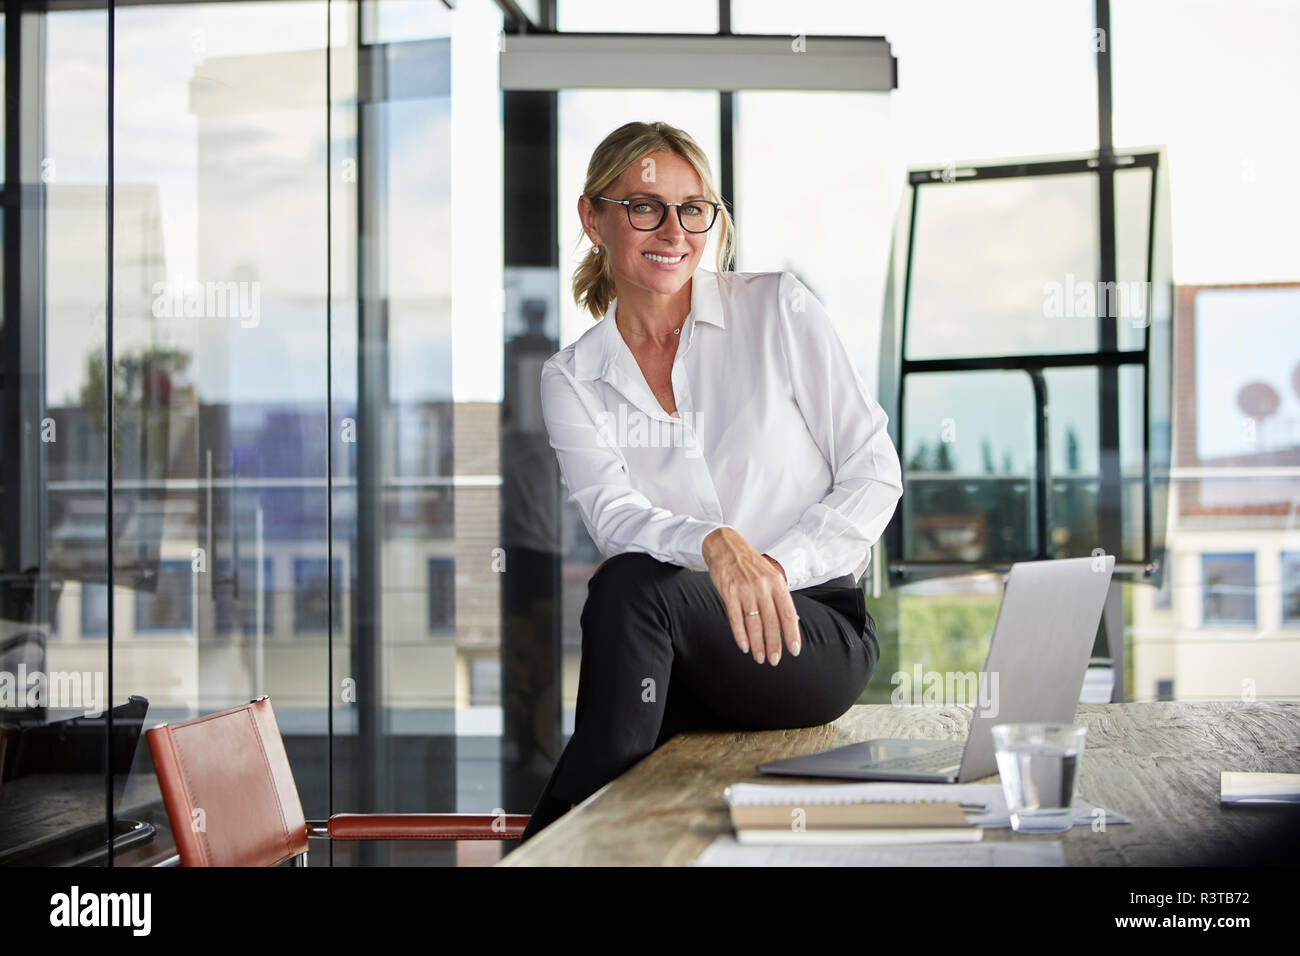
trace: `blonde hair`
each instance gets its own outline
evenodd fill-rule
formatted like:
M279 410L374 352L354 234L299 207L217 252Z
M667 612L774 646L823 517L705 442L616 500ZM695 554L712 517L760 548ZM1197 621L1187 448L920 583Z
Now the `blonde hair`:
M606 191L628 167L650 153L665 150L673 152L691 165L699 177L704 195L721 206L715 228L720 230L717 246L716 271L722 277L734 251L734 223L714 184L707 157L689 134L664 122L646 122L633 121L611 132L595 149L589 162L583 193L596 207L598 196ZM572 280L574 301L597 319L602 318L616 295L615 284L607 253L602 253L593 246L575 271ZM578 241L585 237L584 230Z

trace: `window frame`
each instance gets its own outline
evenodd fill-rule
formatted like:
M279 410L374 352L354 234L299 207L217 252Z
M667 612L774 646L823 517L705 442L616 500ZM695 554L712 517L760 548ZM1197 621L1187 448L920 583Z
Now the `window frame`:
M1047 422L1049 400L1044 373L1048 369L1087 367L1098 371L1099 408L1109 375L1117 380L1107 413L1114 416L1113 446L1102 437L1100 476L1104 506L1118 516L1120 541L1103 543L1108 551L1121 552L1123 540L1123 479L1119 457L1119 370L1128 365L1142 368L1142 554L1116 553L1116 573L1140 573L1158 588L1168 570L1156 556L1165 546L1163 522L1157 537L1153 489L1158 482L1167 488L1168 474L1164 469L1153 479L1152 456L1152 342L1160 325L1161 347L1170 356L1172 317L1157 311L1157 273L1169 288L1168 302L1172 305L1172 280L1163 260L1167 253L1159 213L1167 217L1166 165L1162 150L1115 153L1106 163L1096 153L1007 164L963 164L956 168L912 168L908 174L908 194L896 239L891 281L901 281L901 299L896 317L890 314L894 292L887 290L880 394L894 404L888 411L897 449L907 448L906 393L908 375L930 372L1021 371L1028 376L1036 394L1033 505L1033 552L1013 560L1049 560L1055 556L1051 544L1051 481ZM1147 214L1146 276L1137 278L1149 284L1141 349L1119 349L1114 319L1100 318L1097 350L1065 353L1017 353L977 357L909 358L907 351L912 271L915 257L917 216L922 189L959 188L963 183L1072 174L1097 175L1102 206L1109 200L1109 229L1099 228L1099 282L1115 281L1114 174L1140 168L1150 169ZM885 532L890 580L897 585L910 579L993 567L1005 570L1012 562L988 558L975 561L914 559L908 552L903 508L898 510ZM1161 447L1161 461L1169 461L1168 448ZM909 484L904 470L904 499ZM1104 437L1108 429L1098 422Z

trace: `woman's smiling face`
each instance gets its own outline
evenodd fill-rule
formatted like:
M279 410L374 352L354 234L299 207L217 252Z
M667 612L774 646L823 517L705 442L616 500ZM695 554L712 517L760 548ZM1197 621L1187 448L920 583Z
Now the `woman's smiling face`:
M671 207L659 228L649 231L635 230L628 220L627 207L599 199L594 202L595 220L583 215L589 239L604 246L617 285L627 284L662 294L675 294L693 274L707 244L709 233L693 233L682 229L675 207ZM705 198L700 178L690 163L671 151L657 151L630 165L602 194L612 199L628 199L648 196L670 202Z

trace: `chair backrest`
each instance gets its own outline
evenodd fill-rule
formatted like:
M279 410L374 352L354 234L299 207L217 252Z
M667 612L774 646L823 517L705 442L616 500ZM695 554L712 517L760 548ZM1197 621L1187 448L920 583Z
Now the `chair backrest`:
M165 724L146 733L182 866L274 866L308 850L306 821L269 698L263 696L241 706L178 724Z

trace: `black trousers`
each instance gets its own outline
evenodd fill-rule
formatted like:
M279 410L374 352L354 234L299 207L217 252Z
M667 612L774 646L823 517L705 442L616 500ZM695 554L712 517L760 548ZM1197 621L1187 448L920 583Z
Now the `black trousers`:
M707 572L688 570L641 553L624 553L604 560L589 582L589 593L581 616L582 646L574 732L560 756L520 840L526 840L680 732L693 729L769 730L816 726L835 720L857 701L880 657L874 624L852 575L790 593L800 619L801 651L796 658L783 644L778 666L757 662L737 646L721 599Z

